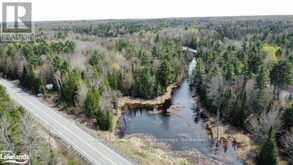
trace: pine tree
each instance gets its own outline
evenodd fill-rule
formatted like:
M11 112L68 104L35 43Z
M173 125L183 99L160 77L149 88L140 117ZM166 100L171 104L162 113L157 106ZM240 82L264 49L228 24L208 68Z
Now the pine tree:
M138 72L138 73L135 80L135 88L134 88L136 92L135 94L137 97L149 99L154 97L156 93L155 86L156 81L155 80L154 76L151 74L151 70L149 67L145 67L145 68Z
M159 69L156 76L159 81L160 85L165 88L166 87L171 83L175 81L176 77L174 69L175 66L174 66L167 55L163 55L165 56L161 59L161 65L160 63Z
M258 156L256 162L257 165L277 165L277 146L274 138L273 131L272 127L271 127L268 134L268 137L265 143L264 143Z
M98 109L96 113L96 125L98 129L105 130L105 116L103 112L99 109Z
M107 130L111 130L113 126L113 116L111 112L107 111L106 114L106 128Z
M275 65L271 71L270 75L272 84L274 84L275 88L275 93L277 89L277 94L279 93L279 89L288 85L292 84L293 82L293 68L291 63L287 61L280 61L279 63Z
M41 79L38 77L34 76L33 83L32 89L35 94L43 93L44 91L43 83Z
M88 117L92 117L99 109L100 108L99 105L100 97L99 93L96 89L92 88L92 90L91 88L89 92L88 90L87 96L85 102L85 112Z
M28 84L27 79L28 73L26 67L23 67L23 71L20 79L20 83L22 87L26 88Z
M113 116L111 112L109 112L111 111L103 112L100 110L98 110L96 114L96 126L101 130L111 130L113 126Z
M227 67L227 70L225 76L226 80L229 80L227 81L233 80L234 76L235 76L234 72L234 68L232 64L230 62Z
M288 130L293 127L293 104L291 107L286 110L282 117L283 124L283 128L287 129Z
M76 98L77 96L77 92L79 88L80 80L80 76L78 72L74 71L67 76L67 77L64 83L63 84L60 92L61 100L68 105L73 106L75 105Z
M269 81L269 75L266 68L262 65L260 68L256 78L256 87L260 89L261 90L262 90L268 85Z

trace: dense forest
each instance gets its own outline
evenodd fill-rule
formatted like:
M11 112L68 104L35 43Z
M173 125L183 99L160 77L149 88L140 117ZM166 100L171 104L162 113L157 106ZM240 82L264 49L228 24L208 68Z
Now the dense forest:
M204 29L206 35L200 38L197 45L200 56L197 60L197 65L191 83L196 89L201 97L201 100L209 111L218 115L220 119L252 134L255 141L260 145L259 154L256 160L256 164L277 164L278 156L278 151L287 157L290 163L292 160L292 112L293 108L292 101L293 67L292 41L290 36L293 34L290 29L290 25L287 21L273 20L266 21L262 20L236 20L226 23L222 23L216 25L212 23L208 29Z
M53 97L56 104L72 114L83 114L95 120L96 129L109 130L113 129L113 116L116 111L117 97L126 96L144 99L151 99L163 94L168 86L174 83L179 83L185 76L188 60L182 50L182 46L187 46L198 50L196 69L189 83L197 92L208 111L218 115L221 120L253 135L254 140L259 144L259 153L256 159L256 164L277 164L280 155L293 164L293 106L292 102L293 68L293 17L287 16L282 17L269 16L265 17L242 17L200 18L110 21L44 22L37 23L36 27L38 39L30 43L0 43L0 71L3 77L13 80L19 80L21 86L37 95L42 95L46 98ZM8 122L18 122L21 118L18 110L11 106L12 112L6 113ZM1 87L1 104L10 104L3 89ZM16 119L9 119L12 114ZM17 134L21 134L16 127Z
M118 96L130 96L135 98L150 99L160 95L164 93L167 87L173 83L178 83L185 76L184 71L186 68L186 59L182 54L182 46L188 41L182 41L183 37L197 32L185 30L177 37L170 35L176 31L173 29L167 31L143 33L136 33L131 36L129 31L126 36L118 37L104 37L96 39L92 38L93 34L90 32L85 32L81 35L74 30L60 31L43 31L39 27L38 37L33 43L23 43L19 42L9 43L2 43L0 47L0 70L5 78L13 80L19 80L21 86L34 94L49 97L56 95L55 100L57 105L65 108L69 113L78 114L82 113L91 118L95 118L97 128L104 130L110 130L113 124L112 120ZM47 86L53 86L49 90Z

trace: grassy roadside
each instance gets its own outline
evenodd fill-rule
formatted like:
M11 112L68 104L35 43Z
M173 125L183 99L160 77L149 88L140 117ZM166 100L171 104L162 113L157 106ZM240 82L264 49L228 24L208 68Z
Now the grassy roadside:
M66 111L60 111L62 115L70 120L72 120L79 125L79 127L86 131L91 135L102 141L111 148L118 152L120 154L132 161L136 164L141 164L146 165L150 164L155 165L187 165L196 163L201 162L207 162L212 165L215 164L219 164L218 162L211 160L207 158L197 151L185 153L177 153L170 150L166 145L157 143L153 138L141 135L137 135L129 136L122 138L117 137L117 128L121 117L123 113L120 107L113 116L113 128L111 132L107 131L103 131L97 130L87 125L88 123L77 120L75 115L73 114L66 113ZM51 95L45 99L41 100L49 105L53 106L53 98L55 97ZM69 150L64 149L65 154ZM64 146L61 146L61 150Z

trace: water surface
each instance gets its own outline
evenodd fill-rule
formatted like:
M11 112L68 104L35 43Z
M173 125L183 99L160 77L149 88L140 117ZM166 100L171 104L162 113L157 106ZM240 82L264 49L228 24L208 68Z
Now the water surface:
M187 80L184 80L179 88L174 93L172 100L172 105L178 107L179 111L168 115L163 113L157 114L153 114L150 110L142 109L132 109L125 112L121 121L121 135L140 134L150 135L156 138L157 141L168 144L171 149L175 151L186 151L195 149L210 157L223 161L227 164L242 164L230 143L227 151L224 152L223 146L216 147L212 139L210 138L206 129L206 122L201 119L198 114L197 103L193 98L189 85ZM191 75L192 71L195 67L196 61L193 59L189 66L189 75Z

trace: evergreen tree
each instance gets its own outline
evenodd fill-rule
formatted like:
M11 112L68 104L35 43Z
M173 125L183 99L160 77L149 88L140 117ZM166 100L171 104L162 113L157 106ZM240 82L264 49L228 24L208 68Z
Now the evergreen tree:
M27 80L28 72L26 68L27 67L23 67L23 71L20 79L20 83L22 87L27 88L28 84L28 78Z
M259 67L262 63L262 59L260 55L255 55L257 54L253 53L248 57L248 69L249 73L254 73L255 75L258 71Z
M233 109L237 111L232 114L232 120L234 125L240 128L243 128L244 126L247 115L246 116L247 104L247 96L245 88L246 88L247 82L248 81L246 75L243 81L242 88L235 102L234 106L235 108Z
M102 129L100 130L105 130L105 116L103 112L99 109L98 109L96 113L96 124L97 128Z
M260 68L256 78L256 87L260 89L261 90L262 90L267 87L267 86L269 82L269 73L268 73L266 68L262 65Z
M274 137L272 128L271 126L269 133L268 132L268 137L265 143L264 143L258 156L256 162L257 165L277 165L277 154L278 156L277 150L277 146Z
M235 112L232 115L232 119L231 117L232 122L236 127L243 128L245 124L246 117L247 117L246 113L247 107L246 102L247 98L246 93L245 91L244 93L239 95L236 100L235 103L234 108Z
M93 88L88 91L87 96L85 102L85 112L88 117L92 117L100 108L99 104L100 100L100 95L98 91L99 90L97 90Z
M163 58L159 67L159 69L157 73L157 78L162 87L166 87L171 83L175 81L175 77L176 77L174 74L174 64L173 66L169 60L169 57L163 57Z
M37 78L34 74L32 81L33 79L33 83L32 90L35 94L44 93L44 89L42 80L38 77Z
M121 85L122 85L122 76L121 72L115 71L114 72L109 74L108 77L108 81L111 88L115 90L119 90Z
M135 92L135 96L142 98L144 98L149 99L154 97L156 93L155 86L156 81L155 80L154 76L151 73L151 72L150 68L146 67L145 68L138 72L137 77L136 75L134 90Z
M281 61L272 67L274 68L271 71L270 75L272 84L274 84L275 88L275 93L277 89L278 90L277 93L278 94L279 89L288 85L292 84L293 82L293 68L291 63L287 61Z
M233 80L235 75L234 72L234 68L232 64L230 63L226 64L228 65L227 68L227 70L225 76L226 80L231 81L229 80Z
M60 91L61 101L62 101L68 105L73 106L75 106L76 96L77 98L77 92L79 88L80 82L80 75L77 71L73 71L69 73L64 82Z
M9 56L15 56L17 52L17 49L15 45L11 44L8 45L7 54Z
M98 110L96 114L96 121L97 127L101 130L111 130L113 126L113 115L110 111L104 112L100 110Z
M293 105L285 111L282 117L283 125L284 128L288 130L290 130L291 127L292 129L293 123Z
M105 125L106 123L106 128L107 130L111 130L113 126L113 116L111 112L107 111L106 114L106 121Z

